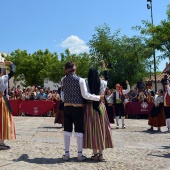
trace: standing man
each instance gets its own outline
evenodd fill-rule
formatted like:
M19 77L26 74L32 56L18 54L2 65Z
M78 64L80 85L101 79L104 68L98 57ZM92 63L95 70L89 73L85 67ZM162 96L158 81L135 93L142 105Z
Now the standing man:
M64 103L64 137L65 151L65 155L63 155L63 160L67 161L68 160L69 160L70 155L69 151L70 145L70 137L72 136L73 124L74 124L75 137L77 137L78 160L78 161L82 161L86 159L86 157L82 154L83 140L84 124L83 126L84 121L84 117L83 108L84 99L83 98L90 100L98 101L104 99L104 95L92 95L89 93L87 91L85 80L79 77L75 74L76 70L76 67L74 63L70 61L65 64L65 68L66 76L63 80Z
M129 91L130 93L130 86L128 81L126 81L127 87L127 89L125 90L122 89L122 85L121 87L120 84L116 84L116 90L117 91L113 92L113 99L115 107L116 121L116 125L117 123L116 127L118 130L119 126L119 116L121 116L122 122L122 126L123 130L125 127L126 129L124 121L125 117L124 104L125 97L124 95L128 93Z
M170 132L170 89L169 85L167 85L165 86L164 101L164 110L166 121L167 126L169 134ZM168 84L170 83L168 82L167 82Z

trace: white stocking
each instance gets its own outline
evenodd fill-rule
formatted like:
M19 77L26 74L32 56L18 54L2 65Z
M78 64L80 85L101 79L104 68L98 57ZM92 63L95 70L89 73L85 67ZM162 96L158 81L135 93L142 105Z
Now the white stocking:
M69 155L70 143L70 138L72 134L71 132L64 132L64 138L65 152L65 156L69 156L70 154Z
M125 116L121 116L122 124L123 126L124 124Z
M119 125L119 116L116 116L116 124Z
M77 144L78 156L82 156L83 146L83 133L75 133L75 137L77 137Z

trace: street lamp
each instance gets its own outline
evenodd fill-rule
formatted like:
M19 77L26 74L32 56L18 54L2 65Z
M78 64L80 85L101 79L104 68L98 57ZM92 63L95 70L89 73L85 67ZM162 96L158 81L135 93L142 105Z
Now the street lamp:
M150 82L151 80L151 63L150 65Z
M153 51L154 63L154 72L155 86L155 92L157 92L157 86L156 73L156 60L155 51L155 47L153 47ZM147 5L147 9L150 9L151 11L151 17L152 27L153 25L153 17L152 4L152 0L148 0L146 1L150 3L148 4ZM154 35L152 34L153 39L154 37Z

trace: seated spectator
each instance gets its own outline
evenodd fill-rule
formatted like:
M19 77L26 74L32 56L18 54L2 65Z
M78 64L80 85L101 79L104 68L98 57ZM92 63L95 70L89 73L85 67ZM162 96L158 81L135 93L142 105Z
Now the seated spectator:
M51 91L50 90L49 88L47 91L47 100L51 99L52 95Z
M10 94L9 99L17 99L15 97L15 93L11 91Z
M24 98L22 99L26 100L29 100L30 97L29 92L25 92Z
M31 100L35 100L35 96L33 91L32 93L31 91L29 99Z
M147 102L154 102L154 92L149 89L148 91Z
M22 98L22 91L20 87L20 85L18 85L16 91L15 90L15 95L16 99Z
M146 101L147 98L143 91L140 91L137 98L138 100L138 102L142 102Z
M40 89L40 93L38 94L36 99L39 100L46 100L47 99L47 95L45 94L43 89Z
M129 98L128 94L125 94L124 105L128 102L129 102Z
M138 102L138 97L137 99L138 93L137 88L134 88L133 92L131 94L131 101L134 102Z

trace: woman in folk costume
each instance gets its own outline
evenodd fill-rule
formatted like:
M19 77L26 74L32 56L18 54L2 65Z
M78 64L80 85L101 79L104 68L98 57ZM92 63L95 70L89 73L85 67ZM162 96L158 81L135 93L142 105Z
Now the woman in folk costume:
M162 130L160 129L162 126L166 126L165 116L164 114L163 99L163 91L161 88L158 92L158 94L156 98L155 97L154 105L152 109L151 114L149 118L148 125L152 126L151 127L150 129L147 129L153 131L153 127L157 127L159 132L160 131Z
M126 129L124 121L125 117L124 104L125 97L124 95L130 92L130 86L128 81L126 81L127 87L127 89L125 90L122 89L122 85L121 87L120 84L116 84L116 90L117 91L113 92L113 99L115 107L116 123L116 127L118 130L119 126L119 116L121 116L122 122L122 126L123 130L125 127Z
M10 149L10 147L6 145L5 146L4 140L12 140L16 139L15 128L11 111L10 105L8 99L7 100L8 94L8 80L12 77L14 73L16 68L14 64L13 63L9 61L6 61L2 64L9 65L10 67L10 73L7 75L2 75L1 69L0 72L1 72L0 75L0 150L3 150Z
M113 103L113 98L112 96L113 92L112 94L110 89L107 89L105 93L106 93L105 96L105 104L108 116L110 123L114 123L114 118Z
M169 134L170 132L170 89L169 85L168 85L165 86L164 101L164 110L166 121L167 126ZM169 84L169 82L167 83Z
M62 128L64 125L64 98L63 94L64 96L63 91L63 85L61 85L61 86L58 91L58 92L60 96L60 101L57 113L55 114L55 118L54 123L57 123L62 124ZM61 83L64 84L62 82L64 77L61 79Z
M83 147L93 149L93 155L91 158L94 160L102 161L103 159L103 150L107 148L113 148L110 123L108 118L106 109L104 103L99 101L87 101L85 108L84 128L84 134ZM97 95L104 94L107 84L108 83L104 80L100 80L98 75L98 71L94 68L89 69L88 77L87 88L90 93L93 94Z

